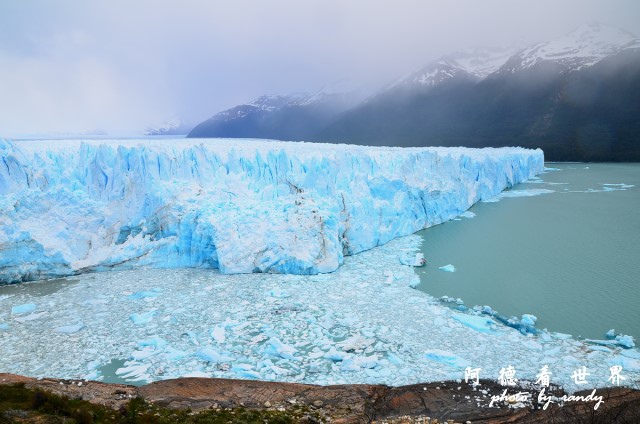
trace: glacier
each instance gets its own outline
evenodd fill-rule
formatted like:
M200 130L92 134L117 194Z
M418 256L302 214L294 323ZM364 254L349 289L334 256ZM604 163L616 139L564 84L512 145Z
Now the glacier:
M318 274L335 271L348 255L353 255L461 215L477 201L494 199L501 191L544 171L544 152L519 148L481 149L455 148L402 148L249 140L211 139L141 140L52 140L0 141L0 284L73 275L85 272L139 268L218 268L223 274L254 273Z

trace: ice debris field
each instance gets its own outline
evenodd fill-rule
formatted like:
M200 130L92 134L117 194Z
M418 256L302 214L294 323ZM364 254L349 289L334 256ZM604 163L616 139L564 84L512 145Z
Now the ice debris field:
M445 148L393 148L246 140L38 140L9 142L0 140L0 284L72 275L83 272L140 268L218 268L223 274L261 272L312 274L336 271L347 257L461 215L477 201L495 198L502 190L535 176L543 170L543 151L517 148L485 149Z
M254 274L230 275L214 270L183 269L122 271L88 274L57 281L27 283L0 287L0 371L35 376L100 379L117 376L131 383L187 376L202 376L287 381L320 384L359 383L379 383L395 385L463 378L466 366L482 368L481 378L497 379L501 368L515 366L516 378L534 380L544 364L553 372L551 381L574 391L585 387L575 385L571 376L574 369L587 366L589 387L609 385L609 366L622 365L629 385L640 378L640 352L614 340L606 345L575 340L568 335L539 330L534 334L501 324L487 308L463 311L442 305L441 301L410 287L420 280L413 267L399 263L399 255L411 255L419 250L421 237L412 235L345 259L345 264L332 274L302 275ZM524 315L521 322L529 328L535 324L535 316ZM112 360L118 360L116 367L108 367Z

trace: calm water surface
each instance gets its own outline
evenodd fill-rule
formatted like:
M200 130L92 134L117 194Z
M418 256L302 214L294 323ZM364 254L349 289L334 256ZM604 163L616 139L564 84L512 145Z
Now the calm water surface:
M546 164L559 170L540 175L540 181L518 185L514 190L546 189L554 192L531 197L505 198L496 203L479 203L471 209L477 217L449 222L420 232L424 239L423 250L429 266L418 270L421 278L419 289L438 297L445 295L462 299L467 306L487 305L507 316L531 313L538 317L537 327L584 337L603 339L605 332L611 328L640 340L640 164ZM438 267L452 263L457 269L452 273L441 271Z

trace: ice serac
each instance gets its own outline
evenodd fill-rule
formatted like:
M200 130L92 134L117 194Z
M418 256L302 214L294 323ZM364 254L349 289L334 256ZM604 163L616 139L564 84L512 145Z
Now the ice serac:
M0 142L0 282L14 282L74 274L87 271L140 267L187 267L218 268L225 273L267 272L305 274L329 272L338 268L345 255L351 255L458 216L479 200L492 198L501 191L543 171L543 151L517 148L485 149L447 148L398 148L277 142L260 140L153 140L80 141L74 140Z

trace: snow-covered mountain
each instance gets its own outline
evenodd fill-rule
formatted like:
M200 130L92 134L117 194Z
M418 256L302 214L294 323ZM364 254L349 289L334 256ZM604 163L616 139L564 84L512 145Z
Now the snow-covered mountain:
M514 47L500 49L480 48L469 49L443 57L436 61L429 64L398 79L384 89L386 90L397 88L429 88L438 86L448 81L457 80L479 81L496 71L518 50Z
M539 43L524 49L511 57L500 69L500 73L515 73L535 66L542 63L552 63L560 66L562 71L576 71L596 64L605 58L629 49L640 49L640 39L633 34L624 30L595 23L581 26L564 36L552 41Z
M216 120L224 122L244 118L253 114L262 113L270 113L283 109L281 108L300 106L306 104L310 104L311 95L304 93L293 93L295 94L283 95L273 94L261 96L254 100L246 104L239 105L227 110L221 112L213 116L210 120Z
M211 119L223 121L228 121L243 118L258 113L273 113L287 108L332 105L339 103L353 103L349 100L356 95L351 92L336 91L329 88L324 88L312 93L294 93L286 95L272 94L261 96L249 103L237 106L214 115Z
M160 135L185 135L189 133L194 126L184 123L180 119L174 118L158 124L147 127L145 131L145 135L159 136Z
M565 35L552 41L539 43L520 49L514 47L497 49L485 48L470 49L442 57L442 58L404 76L389 85L386 89L414 87L419 88L435 87L452 80L466 79L479 81L494 73L516 73L542 63L552 63L560 66L561 71L574 71L594 65L603 59L629 49L640 49L640 39L633 34L624 30L595 23L591 23L579 27Z
M359 100L322 92L312 95L264 96L251 103L224 111L198 126L190 135L202 137L247 137L315 141L328 141L370 145L499 147L516 145L543 148L549 160L576 160L625 161L640 160L640 101L640 39L627 31L598 24L588 24L580 27L557 39L535 45L496 49L477 48L445 56L382 87L373 96Z
M253 138L271 138L289 140L305 140L325 126L340 113L356 105L361 99L361 94L355 91L345 92L336 91L330 88L324 88L313 93L297 93L286 95L263 95L249 103L240 105L218 113L209 119L198 125L189 133L188 137L230 137Z

